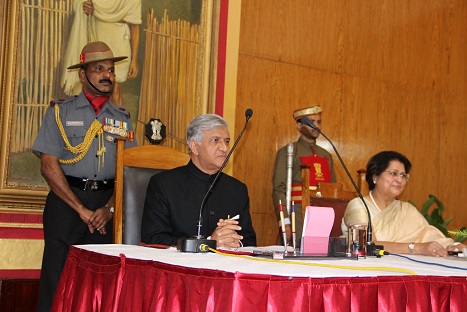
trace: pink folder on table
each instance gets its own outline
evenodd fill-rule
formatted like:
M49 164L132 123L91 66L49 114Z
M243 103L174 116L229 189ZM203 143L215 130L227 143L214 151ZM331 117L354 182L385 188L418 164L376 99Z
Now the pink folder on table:
M301 245L301 253L303 254L320 255L327 256L328 252L329 237L332 229L335 217L334 209L330 207L325 207L307 206L304 221Z

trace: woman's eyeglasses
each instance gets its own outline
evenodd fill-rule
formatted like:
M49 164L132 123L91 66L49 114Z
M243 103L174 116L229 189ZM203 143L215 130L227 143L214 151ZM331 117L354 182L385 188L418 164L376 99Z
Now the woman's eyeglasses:
M400 173L396 170L393 170L389 171L384 171L388 173L394 179L398 178L396 177L401 177L403 180L408 181L409 179L409 174L404 172Z

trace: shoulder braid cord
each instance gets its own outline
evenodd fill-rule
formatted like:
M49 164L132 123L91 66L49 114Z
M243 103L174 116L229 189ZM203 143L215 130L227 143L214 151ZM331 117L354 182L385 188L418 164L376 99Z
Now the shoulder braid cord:
M68 139L62 123L59 116L59 105L54 105L55 111L55 116L56 122L66 146L65 150L66 149L77 155L76 157L69 159L59 159L59 162L63 164L72 164L76 163L82 159L88 152L93 140L96 135L98 136L98 149L97 153L98 159L98 170L100 170L102 160L102 167L104 167L104 154L106 150L104 143L103 131L101 123L96 119L92 123L85 136L83 142L73 147L70 143Z

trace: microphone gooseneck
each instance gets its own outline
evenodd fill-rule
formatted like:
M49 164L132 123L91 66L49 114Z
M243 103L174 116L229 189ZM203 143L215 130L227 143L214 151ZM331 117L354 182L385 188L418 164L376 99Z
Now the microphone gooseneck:
M248 122L250 118L251 118L253 114L253 110L249 108L245 111L245 115L246 119L245 124L241 132L237 138L235 142L217 173L214 179L204 197L201 203L200 208L199 217L197 227L198 227L196 239L200 239L204 237L201 235L202 221L202 211L205 203L209 195L212 191L220 175L220 174L226 165L230 157L240 140L247 127Z
M365 201L364 200L359 188L357 186L348 170L336 148L330 139L317 127L312 123L308 117L305 116L301 118L301 123L306 125L317 131L330 143L338 158L347 175L356 191L364 206L368 215L367 243L367 253L370 255L376 255L375 253L380 251L375 249L375 245L372 239L372 232L371 217L369 209ZM377 246L381 247L382 250L382 246Z

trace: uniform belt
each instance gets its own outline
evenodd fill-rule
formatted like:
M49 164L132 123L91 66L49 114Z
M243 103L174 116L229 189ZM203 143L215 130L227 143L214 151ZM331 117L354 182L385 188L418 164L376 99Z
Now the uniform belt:
M114 181L113 179L105 180L92 180L83 178L79 178L70 176L65 176L67 181L69 185L80 189L83 190L102 191L109 190L114 188Z

